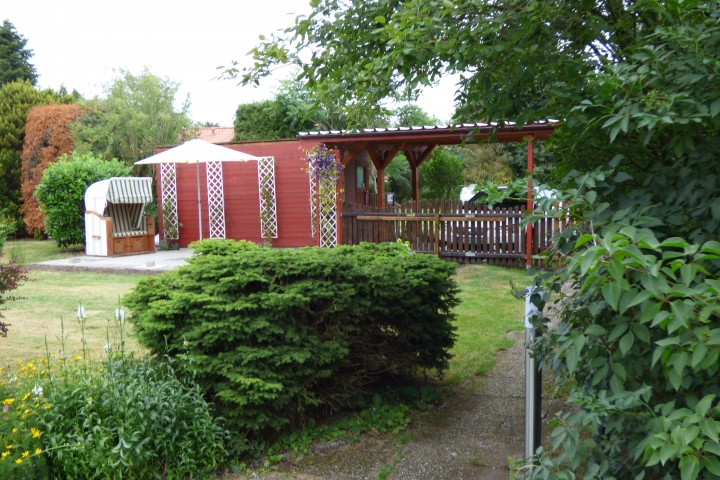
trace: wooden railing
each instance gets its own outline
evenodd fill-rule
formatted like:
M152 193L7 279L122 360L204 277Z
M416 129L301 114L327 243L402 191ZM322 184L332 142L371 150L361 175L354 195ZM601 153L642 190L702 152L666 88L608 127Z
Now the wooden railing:
M381 208L344 202L342 214L342 233L341 244L356 245L362 242L380 243L385 242L408 241L412 250L419 253L435 254L443 258L461 263L486 262L492 264L519 267L525 265L525 230L520 224L525 211L522 206L489 209L486 205L471 204L450 200L424 200ZM549 238L553 231L553 218L538 223L534 230L533 255L549 247Z

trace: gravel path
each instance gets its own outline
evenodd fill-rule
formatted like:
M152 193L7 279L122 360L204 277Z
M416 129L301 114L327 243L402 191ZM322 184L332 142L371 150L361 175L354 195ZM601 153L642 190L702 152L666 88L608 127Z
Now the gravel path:
M246 475L228 475L225 479L240 480L254 478L269 480L287 479L289 474L294 478L309 480L329 479L346 480L413 480L458 479L505 480L509 479L508 457L522 458L524 449L524 332L510 332L507 337L516 341L512 347L498 352L496 364L487 376L478 378L454 389L452 398L446 398L440 406L420 415L407 432L413 437L403 443L398 442L400 438L367 436L355 445L347 445L308 456L301 463L281 462L278 472Z

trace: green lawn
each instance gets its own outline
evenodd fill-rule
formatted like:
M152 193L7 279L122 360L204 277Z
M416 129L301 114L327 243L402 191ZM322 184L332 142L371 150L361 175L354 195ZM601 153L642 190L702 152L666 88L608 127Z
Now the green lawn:
M77 245L64 249L58 248L54 240L43 240L24 239L20 240L8 240L3 250L3 257L2 261L6 261L11 258L21 258L19 263L25 264L77 256L84 254L84 246Z
M478 264L459 266L457 279L461 289L461 304L456 310L458 315L457 326L458 338L452 352L455 356L451 361L449 371L445 374L446 383L454 385L474 375L485 375L495 363L495 352L499 349L511 347L512 342L505 337L509 331L520 331L524 329L523 317L524 313L524 302L512 296L511 282L518 287L524 286L529 280L524 270Z
M116 275L87 272L56 272L35 270L31 272L31 280L12 293L27 299L9 303L4 314L11 325L8 339L0 339L0 365L4 366L17 360L27 360L44 355L46 335L53 351L58 350L61 333L60 318L64 319L68 353L76 353L82 350L80 327L76 317L76 309L82 303L87 315L85 335L88 347L97 354L102 352L109 329L114 334L114 311L117 307L118 297L130 291L139 279L139 275ZM510 346L511 342L505 337L509 330L523 330L524 303L511 295L511 282L519 286L525 285L528 280L523 270L484 265L463 265L458 268L457 279L461 289L461 304L457 309L457 342L452 351L454 355L445 378L446 385L455 385L472 376L486 374L493 365L496 350ZM52 241L22 240L8 242L5 249L6 257L20 253L23 263L27 263L82 254L82 251L58 249ZM137 343L129 338L125 346L138 350Z
M114 319L114 312L118 304L118 296L129 292L141 276L135 275L123 275L86 272L63 272L34 270L29 273L30 280L11 293L25 298L7 304L8 309L3 312L7 323L11 324L7 338L0 338L0 367L14 364L17 360L26 361L44 356L46 336L52 353L56 353L60 349L61 319L64 319L64 331L67 338L65 347L68 355L76 355L82 352L82 333L76 314L78 306L82 304L86 312L85 333L87 344L93 355L102 354L109 333L112 338L118 335ZM131 339L127 339L126 347L137 351L139 346Z

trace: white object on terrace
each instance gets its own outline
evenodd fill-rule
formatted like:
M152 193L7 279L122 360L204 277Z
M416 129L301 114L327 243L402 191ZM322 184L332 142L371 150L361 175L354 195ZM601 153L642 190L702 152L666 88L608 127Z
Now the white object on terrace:
M112 252L108 252L109 236L114 238L147 234L148 225L143 214L145 204L152 201L152 179L147 177L139 178L127 178L115 177L91 184L86 191L84 201L86 209L85 220L86 255L107 256Z

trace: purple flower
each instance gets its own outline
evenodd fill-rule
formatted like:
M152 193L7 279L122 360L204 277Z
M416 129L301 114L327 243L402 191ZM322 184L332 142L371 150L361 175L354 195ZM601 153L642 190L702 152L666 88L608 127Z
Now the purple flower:
M324 145L320 145L307 152L306 160L308 163L308 172L315 177L319 179L337 181L343 169L342 163L338 162L334 154Z

